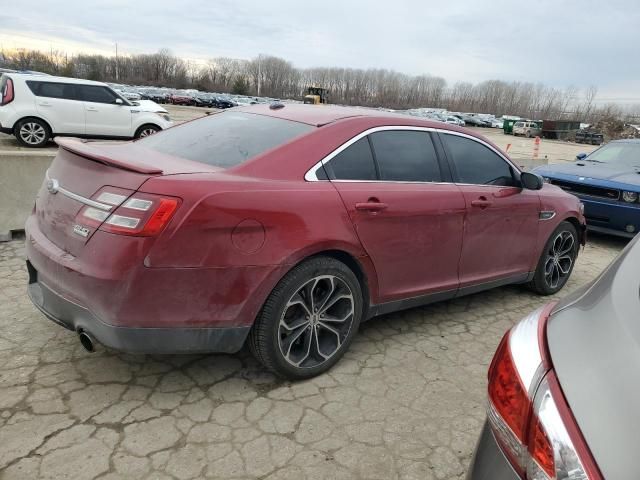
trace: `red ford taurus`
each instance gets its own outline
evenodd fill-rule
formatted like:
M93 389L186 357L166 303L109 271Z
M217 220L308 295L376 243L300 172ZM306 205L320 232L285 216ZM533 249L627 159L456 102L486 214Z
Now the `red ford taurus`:
M48 318L79 334L84 347L92 351L94 341L122 351L152 353L237 352L246 341L256 356L267 368L289 378L307 378L329 369L345 353L361 321L385 313L512 283L526 283L543 295L557 292L567 282L584 236L584 220L579 200L531 173L522 173L495 145L470 131L445 124L362 109L318 106L273 104L239 108L190 122L138 141L118 144L59 139L60 149L48 172L26 225L30 299Z

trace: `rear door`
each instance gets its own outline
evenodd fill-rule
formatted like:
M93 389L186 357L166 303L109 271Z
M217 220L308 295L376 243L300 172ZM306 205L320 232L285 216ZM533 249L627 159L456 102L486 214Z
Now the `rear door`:
M84 110L84 115L87 135L125 137L132 137L132 107L126 103L120 104L115 103L116 99L120 98L115 93L105 86L93 85L78 85L79 97L83 100Z
M540 202L537 191L521 189L514 167L487 145L471 137L450 133L440 133L457 183L464 196L467 211L464 228L464 235L460 266L460 282L462 287L529 272L533 267L539 222Z
M82 102L77 100L75 84L68 83L28 80L26 83L36 97L35 105L39 115L48 122L54 133L61 134L70 134L81 135L85 133L84 112L84 108Z
M374 263L378 279L380 301L385 302L445 290L455 290L458 285L458 263L462 241L463 220L465 211L464 199L456 185L442 182L443 176L430 133L422 130L389 129L372 133L350 144L326 163L327 172L341 196L362 243Z

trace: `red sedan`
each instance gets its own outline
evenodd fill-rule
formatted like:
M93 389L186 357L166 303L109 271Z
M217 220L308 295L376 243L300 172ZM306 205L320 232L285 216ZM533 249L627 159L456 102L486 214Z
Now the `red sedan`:
M374 316L511 283L525 283L541 294L553 294L563 287L572 271L580 243L584 242L584 218L579 200L531 173L522 173L499 148L471 131L445 124L362 109L275 104L239 108L184 124L137 141L120 144L57 139L61 148L47 174L26 227L30 298L48 318L80 334L84 346L91 351L95 341L122 351L154 353L237 352L246 341L256 356L268 369L288 378L304 378L319 374L337 362L351 342L361 322Z
M173 94L168 97L168 102L175 105L187 105L187 106L196 104L195 103L195 101L193 97L186 95L177 94Z

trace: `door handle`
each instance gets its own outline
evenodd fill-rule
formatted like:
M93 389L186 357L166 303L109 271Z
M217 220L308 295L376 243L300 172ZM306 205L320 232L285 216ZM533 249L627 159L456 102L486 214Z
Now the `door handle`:
M52 105L48 102L39 102L38 105L41 106L50 106Z
M91 107L87 107L86 110L88 111L97 112L98 110L97 108Z
M366 202L359 202L355 204L355 210L372 212L373 213L382 211L388 208L388 204L380 202L376 198L371 198Z
M486 197L482 196L477 199L472 201L471 204L473 207L477 207L483 209L488 207L492 205L494 203L486 199Z

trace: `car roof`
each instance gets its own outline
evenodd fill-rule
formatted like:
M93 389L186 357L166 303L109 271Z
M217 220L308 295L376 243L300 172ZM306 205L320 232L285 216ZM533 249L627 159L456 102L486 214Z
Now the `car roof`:
M81 84L103 86L108 86L106 83L89 80L74 78L53 76L47 75L34 74L18 73L4 73L14 79L31 80L47 82L53 82L73 84Z
M617 140L614 140L608 143L640 143L640 139L621 139Z
M328 105L288 104L273 110L269 104L257 104L248 106L243 106L233 109L238 111L269 116L312 125L317 127L350 118L361 117L385 119L403 120L408 125L418 125L435 128L446 128L446 123L424 120L411 116L362 107L352 107Z

